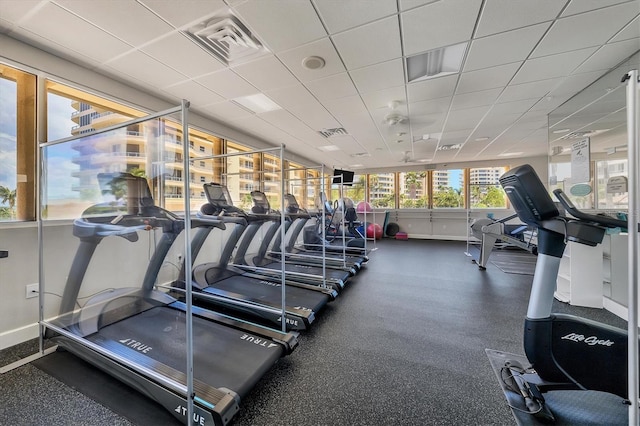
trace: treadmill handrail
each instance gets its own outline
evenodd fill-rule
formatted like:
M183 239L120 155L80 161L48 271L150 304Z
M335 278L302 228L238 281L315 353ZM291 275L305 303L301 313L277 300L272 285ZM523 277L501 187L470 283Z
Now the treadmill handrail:
M628 229L628 222L602 215L594 215L583 212L579 210L562 190L558 188L553 191L554 194L566 210L573 216L579 219L595 223L602 226L612 228L618 227Z

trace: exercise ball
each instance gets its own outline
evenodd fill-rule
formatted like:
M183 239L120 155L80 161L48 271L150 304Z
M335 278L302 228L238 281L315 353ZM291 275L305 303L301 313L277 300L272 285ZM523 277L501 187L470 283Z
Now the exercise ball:
M367 238L375 238L376 240L382 238L383 231L381 226L380 225L376 223L372 223L367 226Z
M356 211L359 213L363 213L367 212L368 213L373 211L371 205L367 202L362 201L357 204Z

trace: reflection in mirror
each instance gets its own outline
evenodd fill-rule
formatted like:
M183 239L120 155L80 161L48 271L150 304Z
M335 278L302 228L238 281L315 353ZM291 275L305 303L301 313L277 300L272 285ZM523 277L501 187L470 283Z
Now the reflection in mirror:
M621 83L622 76L632 69L638 69L640 65L640 53L636 53L615 69L599 79L554 111L549 114L549 189L561 188L579 208L619 211L628 209L628 205L625 181L628 173L627 160L627 136L625 84ZM585 143L589 145L585 163L580 165L581 155L586 154L580 151Z

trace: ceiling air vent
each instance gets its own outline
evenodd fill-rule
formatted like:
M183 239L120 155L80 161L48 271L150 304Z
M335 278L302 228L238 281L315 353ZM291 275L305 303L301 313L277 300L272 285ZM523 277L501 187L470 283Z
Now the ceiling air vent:
M230 14L223 16L217 16L210 18L203 22L189 28L184 33L202 47L209 53L224 63L230 65L252 59L267 53L267 49L253 36L251 32L238 18Z
M448 145L442 145L437 148L438 151L442 151L457 150L461 148L462 146L462 144L450 144Z
M339 127L341 128L324 129L317 132L323 137L328 138L338 135L348 135L348 133L345 128Z
M598 130L594 130L578 131L569 133L561 137L560 139L566 140L567 139L579 139L587 137L591 137L605 132L611 129L600 129Z
M367 157L371 157L371 154L367 152L360 152L356 153L350 154L351 157L356 158Z

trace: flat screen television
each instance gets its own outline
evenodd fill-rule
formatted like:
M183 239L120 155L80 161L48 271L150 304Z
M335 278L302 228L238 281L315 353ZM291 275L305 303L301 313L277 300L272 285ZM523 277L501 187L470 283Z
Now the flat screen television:
M353 171L349 171L345 170L335 169L334 171L332 184L338 184L342 183L343 185L350 186L353 184L354 178L355 173Z

